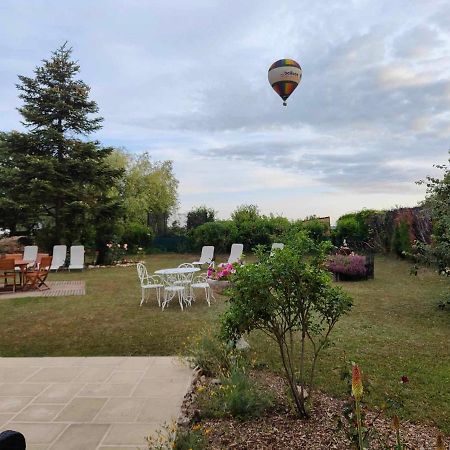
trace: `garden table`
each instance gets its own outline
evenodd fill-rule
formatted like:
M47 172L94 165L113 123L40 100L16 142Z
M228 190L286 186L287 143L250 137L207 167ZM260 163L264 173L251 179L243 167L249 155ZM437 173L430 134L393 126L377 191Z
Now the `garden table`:
M156 270L154 273L158 275L166 276L169 275L183 275L200 271L200 268L196 267L192 267L192 268L188 267L184 268L178 268L172 268Z
M20 287L24 288L23 287L25 283L26 276L25 275L29 264L33 263L34 262L30 260L16 259L15 260L15 265L20 271Z

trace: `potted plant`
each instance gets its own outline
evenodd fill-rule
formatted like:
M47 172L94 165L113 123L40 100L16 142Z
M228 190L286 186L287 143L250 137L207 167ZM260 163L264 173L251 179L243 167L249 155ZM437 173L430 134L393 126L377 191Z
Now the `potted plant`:
M330 256L326 262L326 266L334 275L336 281L349 281L354 280L367 279L368 274L366 258L365 256L353 253L353 252L347 255L343 254L338 254Z
M232 275L236 272L236 267L243 264L240 261L235 263L228 263L221 265L216 269L211 264L208 268L207 275L207 281L213 291L218 294L222 294L230 285L230 279Z

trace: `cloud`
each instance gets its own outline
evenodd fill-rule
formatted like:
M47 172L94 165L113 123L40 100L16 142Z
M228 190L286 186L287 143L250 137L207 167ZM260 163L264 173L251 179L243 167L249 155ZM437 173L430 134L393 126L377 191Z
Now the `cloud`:
M240 202L258 203L266 213L271 207L288 215L320 213L325 216L327 208L335 214L361 206L387 207L424 197L413 182L428 173L433 163L445 161L448 149L450 92L450 37L448 29L450 6L446 1L429 2L402 0L395 2L368 0L350 3L284 0L275 5L267 0L241 2L237 8L221 0L189 0L172 4L158 0L146 2L136 0L58 1L3 0L0 4L0 106L2 129L20 128L16 86L17 74L31 75L33 68L59 45L68 39L81 66L81 76L92 88L92 95L105 119L103 128L95 137L110 145L124 146L134 152L149 150L156 159L173 158L184 210L193 204L209 203L224 215ZM267 81L267 69L274 60L285 57L297 59L303 67L303 80L284 108Z

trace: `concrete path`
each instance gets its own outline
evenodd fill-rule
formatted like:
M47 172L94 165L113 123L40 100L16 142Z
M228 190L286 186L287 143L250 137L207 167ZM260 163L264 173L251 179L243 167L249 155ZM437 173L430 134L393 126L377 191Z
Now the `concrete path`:
M10 429L22 432L26 436L28 450L126 450L147 449L145 437L165 423L169 423L178 417L182 400L191 382L192 371L175 358L167 357L63 357L57 358L46 357L42 358L0 358L0 431Z

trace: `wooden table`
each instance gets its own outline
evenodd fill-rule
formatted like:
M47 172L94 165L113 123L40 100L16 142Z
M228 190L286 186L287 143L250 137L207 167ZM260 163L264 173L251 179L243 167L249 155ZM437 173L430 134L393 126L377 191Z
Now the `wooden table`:
M15 262L15 266L20 269L20 287L23 288L25 284L27 268L29 264L33 263L34 262L30 260L16 259Z

